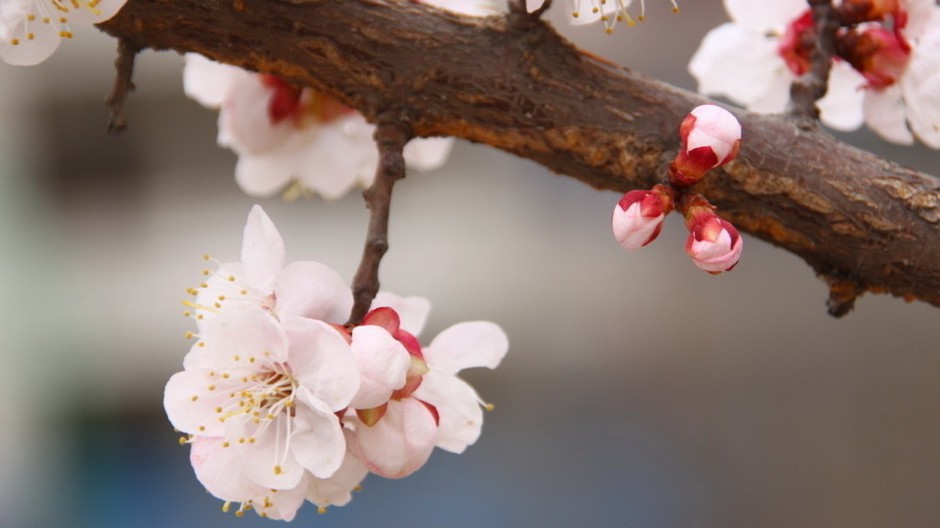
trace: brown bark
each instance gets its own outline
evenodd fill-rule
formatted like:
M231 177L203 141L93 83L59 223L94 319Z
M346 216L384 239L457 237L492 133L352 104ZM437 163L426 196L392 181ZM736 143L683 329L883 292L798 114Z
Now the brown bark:
M556 172L575 177L596 188L623 191L659 183L679 142L677 127L686 112L707 100L575 49L547 25L519 14L473 20L408 1L348 0L129 0L120 14L100 27L140 47L194 52L249 69L277 74L336 96L372 120L392 108L416 136L450 135L486 144L533 160ZM762 116L735 110L745 130L740 158L694 187L740 229L802 256L831 286L830 312L839 315L848 311L857 295L866 291L883 292L940 306L940 181L863 152L783 116Z

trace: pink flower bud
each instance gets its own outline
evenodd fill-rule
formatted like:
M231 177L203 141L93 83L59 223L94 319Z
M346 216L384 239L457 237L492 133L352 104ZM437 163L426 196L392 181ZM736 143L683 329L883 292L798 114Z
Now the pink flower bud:
M714 207L710 204L701 195L693 195L688 200L684 198L682 203L685 214L685 221L690 233L686 243L686 250L696 266L712 274L718 274L723 271L730 271L739 261L743 248L743 240L733 225L715 214Z
M687 187L699 181L708 170L728 163L736 157L740 147L741 127L736 118L729 112L720 107L708 104L696 107L683 121L680 126L680 136L683 144L676 158L670 166L670 182L677 187Z
M873 27L860 32L854 30L837 34L836 48L840 57L844 59L866 78L869 88L880 89L893 85L906 70L911 57L911 47L897 31L890 31L880 27Z
M665 216L674 209L674 191L669 187L657 184L652 190L636 190L626 193L615 207L612 218L612 226L615 237L626 250L635 250L652 242L660 234Z

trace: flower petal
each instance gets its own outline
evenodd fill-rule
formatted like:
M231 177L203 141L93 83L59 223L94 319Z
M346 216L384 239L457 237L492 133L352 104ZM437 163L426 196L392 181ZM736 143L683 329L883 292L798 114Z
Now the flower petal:
M270 197L282 189L292 180L293 170L297 163L295 159L278 151L273 153L266 153L257 155L241 154L235 168L235 176L236 182L245 193L254 197Z
M349 405L354 409L369 409L385 403L393 391L405 386L407 372L411 363L409 354L402 344L397 341L384 329L378 326L364 325L355 328L352 333L352 350L361 375L362 382L359 391Z
M399 315L400 321L400 328L416 336L420 335L426 322L431 306L431 302L427 299L419 296L403 297L387 292L379 291L373 301L370 309L374 309L382 307L388 307L393 309Z
M408 166L415 169L425 171L429 171L437 169L444 165L448 158L454 143L454 138L446 138L436 137L434 138L421 138L412 140L405 145L403 153L404 159Z
M867 90L863 102L863 109L866 125L884 139L897 144L911 145L914 141L913 135L908 129L905 123L906 119L905 108L900 87L895 85L878 92Z
M816 103L820 110L820 118L823 123L836 130L849 131L857 129L864 122L864 115L862 111L862 101L864 97L864 92L862 88L865 83L864 78L847 63L843 61L835 61L832 66L826 95Z
M362 481L368 473L368 468L359 458L347 451L341 465L332 476L326 479L310 478L309 480L306 499L320 507L334 506L343 506L352 500L352 492Z
M295 315L330 322L343 322L349 316L353 303L352 293L345 281L337 272L320 263L311 261L293 262L282 269L278 275L274 290L277 301L277 311L279 315Z
M194 347L186 356L199 355L198 365L204 368L225 369L251 368L259 362L285 362L288 356L288 343L286 334L273 318L260 307L248 304L228 309L214 317L206 319L200 330L200 342L205 343L205 347Z
M424 376L422 384L413 394L415 398L425 401L435 406L439 414L440 420L437 447L455 453L462 453L468 445L473 445L480 435L483 419L483 412L478 394L470 385L455 376L431 371Z
M244 268L246 282L260 290L269 292L273 291L275 279L282 268L285 256L285 249L283 240L274 224L259 205L254 205L251 210L245 227L241 254L241 258Z
M414 472L427 461L435 444L437 435L437 425L432 414L425 405L413 398L406 398L401 401L390 401L386 414L378 423L370 427L359 424L354 433L350 438L350 447L366 464L372 472L387 478L402 478Z
M292 438L290 444L291 452L301 466L318 478L329 478L338 470L346 453L346 443L342 428L338 418L330 408L310 394L301 390L301 398L306 404L298 407L295 419L298 429Z
M327 406L331 413L347 407L360 388L360 374L350 346L338 332L327 324L320 321L298 317L291 317L284 320L284 324L290 343L289 359L292 375L309 394L313 398Z
M184 91L187 96L195 100L204 106L211 108L220 108L230 91L232 86L239 82L246 82L251 74L245 70L234 66L216 62L195 53L187 53L184 58L185 62L183 77Z
M222 447L226 439L211 437L198 437L193 439L190 455L190 459L198 479L211 494L223 500L239 502L244 501L261 491L260 487L249 478L242 469L242 465L237 453L230 447Z
M758 33L781 32L786 25L808 8L806 0L778 0L759 2L752 0L724 0L725 8L732 20L739 25L752 31Z
M479 367L496 368L507 352L509 344L505 332L495 323L484 321L458 323L444 330L424 349L425 360L433 371L452 374L466 368Z

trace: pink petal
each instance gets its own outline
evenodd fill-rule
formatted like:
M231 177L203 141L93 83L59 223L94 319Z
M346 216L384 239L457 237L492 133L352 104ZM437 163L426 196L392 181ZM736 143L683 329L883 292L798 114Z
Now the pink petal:
M280 316L293 315L330 322L344 322L349 316L353 303L352 293L345 281L337 272L320 263L311 261L293 262L282 269L278 275L274 290L277 302L277 311Z
M879 92L867 91L863 100L863 108L866 125L884 139L897 144L911 145L914 141L913 135L907 127L904 103L901 96L900 87L896 85L887 88Z
M244 267L245 279L249 284L262 291L273 291L275 279L283 266L285 255L285 249L283 240L274 224L259 205L253 205L245 227L241 255L241 260Z
M232 387L237 381L231 378L224 380L218 374L206 369L188 370L174 374L167 383L164 393L164 407L170 421L176 429L186 433L202 436L223 436L225 432L224 424L217 419L222 415L216 409L228 406Z
M320 507L334 506L343 506L352 500L352 492L362 481L368 473L368 468L359 458L347 451L341 465L332 476L326 479L310 478L309 480L306 499Z
M360 375L351 348L342 335L328 324L319 321L297 317L286 318L284 324L290 344L288 360L293 377L317 400L322 402L333 412L347 407L360 388Z
M753 32L760 33L778 32L786 26L808 8L806 0L780 0L766 1L742 0L724 0L725 9L733 21Z
M350 404L352 408L367 409L379 406L387 401L393 391L404 386L407 373L411 363L407 350L384 329L376 326L357 326L352 333L352 351L359 369L362 381L359 391Z
M828 126L836 130L849 131L857 129L863 122L862 101L864 97L864 92L862 88L865 82L863 77L844 61L835 61L831 71L827 94L817 103L821 113L821 121Z
M478 394L470 385L455 376L432 371L424 376L422 384L413 394L415 398L426 401L436 407L440 418L439 433L436 446L454 453L462 453L468 445L473 445L480 435L483 419L483 412Z
M371 310L381 307L389 307L393 309L398 313L400 320L400 327L406 331L416 336L420 335L426 322L431 306L430 302L427 298L417 296L403 297L387 292L380 291L376 296L371 306Z
M334 411L308 394L302 397L306 405L297 407L296 422L298 430L291 439L290 445L291 453L301 466L318 478L329 478L338 470L346 453L346 444L341 425Z
M245 193L254 197L270 197L282 189L291 181L294 168L297 164L296 160L280 151L255 155L247 154L240 154L235 170L235 176L236 182Z
M274 319L260 307L249 303L228 309L214 317L206 319L200 330L200 340L206 346L193 348L189 355L196 354L200 356L199 365L205 368L225 369L236 368L255 368L262 362L283 362L287 360L287 336Z
M492 322L477 321L456 324L439 333L424 351L426 361L433 371L452 374L466 368L479 367L496 368L508 350L508 338L501 328Z
M237 453L229 447L223 447L225 438L198 437L193 440L190 455L190 459L198 479L211 494L223 500L239 502L244 501L261 491L260 487L246 476L242 469L242 465Z
M378 423L370 428L360 424L350 439L353 450L366 464L372 472L387 478L402 478L414 472L427 461L435 444L438 429L433 416L423 404L414 398L406 398L401 401L390 401L387 413Z

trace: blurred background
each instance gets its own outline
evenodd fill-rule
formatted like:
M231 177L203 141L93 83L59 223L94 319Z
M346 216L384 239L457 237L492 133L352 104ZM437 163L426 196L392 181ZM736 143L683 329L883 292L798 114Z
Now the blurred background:
M389 252L381 270L385 290L429 297L434 305L424 339L457 322L484 318L498 322L510 336L511 350L500 369L465 374L496 410L487 414L483 437L461 457L437 451L422 471L400 482L369 477L351 505L321 514L306 506L294 524L333 527L621 526L633 528L793 527L938 527L940 519L940 310L884 296L864 296L852 314L838 321L825 314L826 287L801 260L751 237L736 271L714 277L697 270L684 254L685 231L678 217L670 218L659 241L642 251L627 255L610 235L609 216L618 198L491 149L461 142L444 170L410 176L396 187ZM105 134L107 112L101 101L111 85L114 42L92 29L76 28L78 35L38 68L0 67L0 417L0 528L274 526L252 514L237 520L201 488L162 410L162 386L180 367L192 321L182 316L185 288L199 283L204 252L225 261L237 258L246 214L255 200L240 193L232 178L235 155L216 146L216 115L182 96L180 56L147 51L139 57L127 132L116 138ZM706 32L726 19L719 0L685 0L680 15L671 15L667 2L648 2L648 21L607 37L599 27L570 28L561 23L563 4L553 9L559 27L583 48L682 87L695 88L684 66ZM287 240L288 260L320 260L350 279L358 262L367 214L358 193L336 202L260 200ZM940 152L888 145L864 132L847 139L894 160L937 175Z

